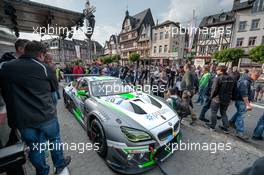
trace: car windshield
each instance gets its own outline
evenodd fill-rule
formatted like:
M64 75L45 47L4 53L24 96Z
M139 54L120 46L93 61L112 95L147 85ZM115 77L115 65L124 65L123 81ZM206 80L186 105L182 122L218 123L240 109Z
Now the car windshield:
M126 93L132 92L133 90L130 86L126 85L123 84L121 80L108 80L104 81L102 80L100 81L92 81L91 83L91 87L92 95L97 97L104 96L114 95Z

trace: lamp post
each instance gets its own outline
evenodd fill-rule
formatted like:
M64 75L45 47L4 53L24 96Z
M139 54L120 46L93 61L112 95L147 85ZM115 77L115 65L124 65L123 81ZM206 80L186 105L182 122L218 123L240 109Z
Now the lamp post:
M90 42L91 44L91 38L93 34L95 26L95 17L93 13L97 10L96 9L95 7L90 5L90 1L88 0L87 0L85 5L86 7L85 11L84 9L84 14L86 22L86 32L85 34L87 38L88 55L89 59L91 59L91 47Z

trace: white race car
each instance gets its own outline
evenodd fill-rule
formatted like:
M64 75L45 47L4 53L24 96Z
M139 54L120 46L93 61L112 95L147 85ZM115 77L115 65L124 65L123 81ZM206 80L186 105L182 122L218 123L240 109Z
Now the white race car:
M93 143L97 143L99 147L98 154L105 159L108 165L116 171L126 174L134 174L141 173L154 167L156 163L165 160L168 156L172 154L170 147L174 143L179 142L181 136L180 129L180 121L177 113L170 108L161 98L142 92L138 92L129 86L123 85L122 81L118 78L103 76L93 76L89 77L82 77L66 86L63 91L64 101L66 106L74 115L87 132L88 135Z

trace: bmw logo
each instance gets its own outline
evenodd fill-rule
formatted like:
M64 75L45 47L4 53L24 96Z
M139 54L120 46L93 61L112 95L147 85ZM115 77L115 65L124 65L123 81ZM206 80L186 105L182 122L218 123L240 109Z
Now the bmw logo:
M172 126L172 123L170 122L168 122L169 126Z

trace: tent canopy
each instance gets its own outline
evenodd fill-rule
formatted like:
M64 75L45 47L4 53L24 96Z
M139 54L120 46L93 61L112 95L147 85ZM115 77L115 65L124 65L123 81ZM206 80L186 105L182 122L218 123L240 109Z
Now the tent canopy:
M79 26L83 25L83 21L85 17L82 13L76 12L39 3L26 0L0 0L0 26L15 30L16 36L20 32L32 32L36 31L36 29L41 27L45 28L52 27L57 28L61 27L70 28L74 26Z

